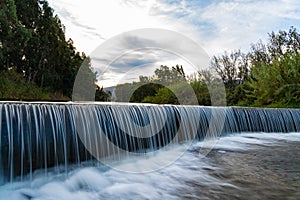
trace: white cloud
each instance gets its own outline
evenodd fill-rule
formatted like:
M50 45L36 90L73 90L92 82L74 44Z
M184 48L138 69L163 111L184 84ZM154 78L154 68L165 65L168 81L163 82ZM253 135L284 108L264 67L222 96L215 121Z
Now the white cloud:
M300 24L296 20L295 12L299 12L300 8L299 4L293 4L287 1L230 1L224 2L214 3L207 7L200 16L200 20L205 21L215 27L214 32L214 37L209 39L206 45L208 47L210 54L220 53L225 50L230 50L240 48L245 49L249 47L251 43L255 43L260 39L266 39L268 33L272 31L277 31L280 29L287 29L292 25L296 26Z
M246 48L253 42L266 38L268 32L275 31L281 28L286 29L292 25L296 26L300 24L298 21L300 17L300 2L291 0L270 0L256 1L252 0L212 1L205 6L203 6L201 1L175 1L175 3L169 3L163 0L146 0L142 1L128 0L110 1L88 0L84 1L76 0L71 1L61 0L49 0L50 4L63 20L67 28L67 35L73 38L78 49L89 53L97 47L97 46L106 39L126 31L141 28L164 28L182 33L200 43L212 55L229 49Z
M67 36L73 38L78 49L90 53L101 43L102 43L104 38L108 39L118 34L135 29L144 28L161 28L172 29L173 24L165 24L160 17L157 17L149 15L149 4L152 1L147 1L142 4L131 4L120 1L111 1L87 0L83 1L79 0L73 0L72 2L64 0L49 0L50 4L55 10L60 17L67 28L66 32ZM96 34L100 35L101 37L94 36ZM87 32L92 30L92 33Z
M260 39L266 39L267 33L281 29L285 30L292 26L299 27L300 23L300 2L291 0L239 0L221 1L179 0L175 1L161 0L145 0L141 1L133 0L117 0L113 1L95 0L75 0L71 1L63 0L49 0L50 4L62 20L66 27L66 34L74 40L75 45L79 51L84 51L89 54L93 52L95 48L112 37L121 33L135 29L146 28L161 28L176 31L190 38L200 44L210 56L235 49L248 50L251 43L255 43ZM165 38L166 43L169 42L168 47L169 49L179 48L185 45L182 41L169 41ZM116 70L108 73L105 79L112 78L116 79ZM158 61L170 63L170 59L157 57ZM118 47L112 48L116 51L120 51L127 45L123 44ZM143 58L142 55L136 58ZM194 49L190 49L191 54Z

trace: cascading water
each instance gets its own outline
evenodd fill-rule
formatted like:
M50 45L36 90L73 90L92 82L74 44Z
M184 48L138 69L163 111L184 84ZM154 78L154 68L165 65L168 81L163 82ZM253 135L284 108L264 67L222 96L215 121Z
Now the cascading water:
M60 104L32 103L18 103L9 102L0 104L0 183L21 179L27 174L31 177L35 169L43 169L46 175L49 167L53 167L56 173L67 172L69 163L80 165L82 161L94 160L96 158L111 157L120 159L128 153L135 153L144 154L158 150L170 144L176 144L196 138L201 140L210 137L215 137L232 133L247 132L300 132L300 110L294 109L270 109L227 107L223 108L217 107L183 106L165 105L157 106L145 104L74 104L70 103Z

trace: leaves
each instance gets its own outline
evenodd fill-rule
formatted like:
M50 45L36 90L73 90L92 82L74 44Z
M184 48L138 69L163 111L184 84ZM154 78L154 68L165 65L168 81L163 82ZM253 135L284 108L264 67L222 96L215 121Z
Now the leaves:
M73 85L78 71L85 58L85 55L77 52L71 39L66 42L65 33L65 28L58 17L54 14L52 9L46 0L1 0L0 5L0 71L8 70L12 68L24 78L27 84L34 84L42 88L46 88L51 92L55 93L59 92L66 96L71 97ZM89 72L95 77L89 65Z
M300 99L299 92L300 86L299 82L300 78L300 54L291 55L290 53L286 53L282 59L274 62L270 64L260 66L256 66L252 68L252 78L246 83L250 88L246 91L249 97L255 97L254 105L258 105L281 104L286 105L293 104L300 104Z

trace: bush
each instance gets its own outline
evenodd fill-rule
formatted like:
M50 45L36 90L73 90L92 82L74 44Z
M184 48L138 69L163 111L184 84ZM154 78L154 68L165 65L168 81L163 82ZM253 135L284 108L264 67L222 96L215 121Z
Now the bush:
M0 99L7 100L49 100L50 98L48 92L38 87L34 84L33 83L29 84L27 84L24 77L20 74L16 73L14 69L10 69L10 70L0 72Z

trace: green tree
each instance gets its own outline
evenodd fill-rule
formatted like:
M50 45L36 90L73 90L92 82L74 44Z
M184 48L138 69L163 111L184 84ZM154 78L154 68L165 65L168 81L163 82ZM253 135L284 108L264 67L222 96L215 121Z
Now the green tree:
M158 89L157 94L154 96L148 96L141 102L146 103L163 104L179 104L179 102L176 96L169 88L165 87Z
M96 86L95 101L108 101L110 100L111 94L110 92L105 92L103 88L104 87Z
M300 100L300 87L299 83L300 77L300 55L298 54L293 55L289 54L285 54L283 58L272 63L267 65L256 66L252 68L252 78L246 83L247 89L245 90L247 95L249 99L253 99L253 105L258 106L282 106L286 107L290 106L294 107L298 107Z
M13 69L23 77L28 85L33 84L43 88L52 93L58 93L70 97L77 72L86 57L83 53L77 52L71 39L66 42L65 33L65 28L56 14L54 15L53 10L46 0L1 0L0 5L0 71ZM94 72L88 68L93 75L94 77Z
M244 54L239 50L233 52L229 54L226 52L222 55L218 57L216 56L213 57L211 63L212 68L215 69L215 70L223 81L226 87L231 89L234 90L234 88L238 85L237 80L243 80L247 78L249 74L249 65L247 56Z
M155 76L156 81L164 85L169 84L180 81L185 81L185 73L182 66L177 65L174 67L170 68L167 66L161 65L159 69L158 67L155 71L154 70Z
M250 73L250 69L248 55L244 54L239 50L237 51L233 51L232 53L228 54L227 52L219 57L215 56L212 59L211 65L212 67L217 73L222 80L225 86L226 90L226 92L227 104L232 105L237 104L244 93L237 93L236 90L237 86L240 91L240 87L239 85L245 81L248 77Z
M134 102L136 103L143 102L144 99L148 97L152 97L156 96L159 89L165 87L159 84L153 83L145 83L147 84L143 84L134 91L130 98L130 102Z
M275 59L276 60L280 59L284 57L286 53L292 54L296 54L300 52L300 35L295 27L289 27L291 28L287 31L282 31L281 29L278 33L272 32L269 35L268 42L265 44L261 41L256 44L251 45L251 51L248 55L250 59L250 63L254 66L265 64L267 65L272 63Z
M31 37L31 32L27 28L22 26L17 15L17 11L16 6L14 0L2 0L0 3L0 70L7 69L11 67L17 67L24 58L23 53L28 41Z
M196 81L194 81L190 83L190 84L194 91L198 101L198 104L201 105L210 106L211 104L210 96L208 88L205 82L200 80Z

